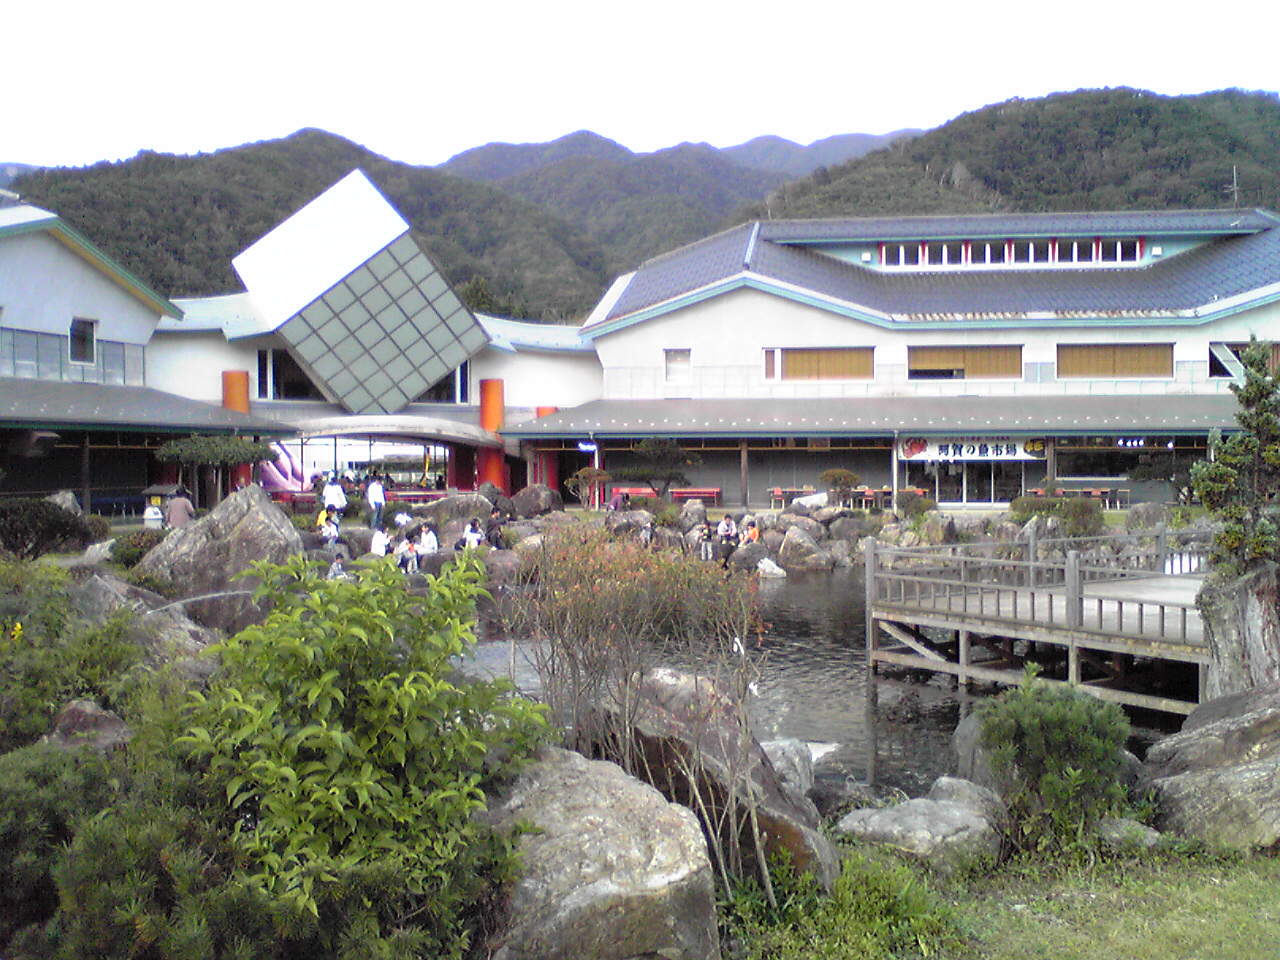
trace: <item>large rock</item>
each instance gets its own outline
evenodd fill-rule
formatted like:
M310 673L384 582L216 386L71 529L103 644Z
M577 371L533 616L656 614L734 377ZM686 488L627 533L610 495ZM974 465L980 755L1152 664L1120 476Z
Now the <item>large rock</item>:
M795 737L777 740L761 742L760 746L770 761L783 784L799 795L807 795L814 785L814 775L812 754L807 744Z
M754 570L760 561L768 557L768 551L764 543L758 541L739 544L729 559L729 563L736 568L746 570Z
M415 505L412 510L414 517L434 520L441 529L451 521L468 521L473 518L480 518L482 525L493 509L491 501L477 493L467 492L444 497L431 503Z
M63 489L49 495L44 498L47 502L50 502L60 507L77 516L81 516L83 512L78 499L72 491Z
M653 535L654 519L652 514L644 510L633 510L625 511L619 510L606 513L604 521L605 528L612 536L636 538L646 542L651 541Z
M799 527L794 526L788 530L778 553L778 564L789 572L802 571L829 571L833 565L833 559L829 554L820 548L811 536Z
M682 531L689 531L703 524L707 515L705 503L700 499L692 499L683 502L679 515L679 526Z
M1243 764L1280 756L1280 706L1271 706L1238 715L1231 716L1166 737L1149 748L1142 770L1144 780L1155 780L1191 771Z
M870 530L870 526L865 519L851 516L836 518L828 527L828 536L834 539L845 540L856 543Z
M105 753L121 747L131 739L131 732L120 717L112 711L105 710L92 700L73 700L64 706L55 717L52 731L42 738L42 742L48 743L66 750L72 750L87 747Z
M1196 601L1202 617L1205 639L1212 658L1207 674L1205 696L1210 699L1280 682L1280 593L1277 582L1277 564L1267 561L1242 576L1229 579L1211 576L1200 589Z
M765 753L746 728L733 704L710 679L663 668L647 671L630 687L630 729L639 758L637 768L671 799L685 799L696 793L712 811L726 811L732 794L740 799L746 789L755 797L757 816L766 855L786 850L797 868L811 872L825 887L830 885L837 871L837 858L831 843L820 831L817 810L807 798L797 797L787 790ZM744 860L750 864L757 858L753 845L734 831L721 836L722 843L741 843ZM616 699L605 705L610 728L616 730L628 714L618 707ZM699 767L693 785L685 773L691 765ZM712 821L727 825L734 818L717 814Z
M837 830L870 842L889 845L897 850L924 861L943 873L966 868L985 859L996 860L1001 850L1001 837L995 826L978 810L956 801L917 798L893 806L853 810L838 821Z
M1233 694L1224 695L1199 704L1185 720L1180 730L1185 733L1221 720L1271 708L1280 708L1280 683L1259 686Z
M520 558L513 550L494 550L490 549L482 554L481 559L486 571L487 579L487 588L492 592L499 588L509 586L517 581L520 568Z
M1000 830L1007 822L1009 817L1008 809L1003 799L993 790L969 780L962 778L943 776L934 781L927 796L929 800L953 802L977 811L995 827Z
M761 578L770 579L783 579L787 577L786 571L766 556L757 562L756 570Z
M925 515L924 522L920 526L918 531L922 541L928 545L937 545L952 544L958 542L958 533L954 519L949 516L932 511Z
M719 956L713 875L702 831L690 810L665 800L657 790L626 775L618 766L555 748L544 748L505 791L491 800L486 818L498 828L533 827L519 838L520 875L511 888L506 923L490 940L485 955L498 960L622 960L626 958L662 958L666 960L713 960Z
M289 519L258 485L250 485L228 496L206 516L174 530L142 558L136 568L140 573L163 578L181 587L185 597L233 593L190 602L186 605L187 613L202 624L234 632L261 620L266 612L248 595L257 585L256 578L231 579L258 560L280 563L302 550L301 537Z
M799 528L809 535L815 541L826 537L827 533L825 525L810 517L796 514L786 513L780 515L775 525L775 529L785 534L795 528Z
M511 500L512 510L516 516L524 518L539 516L564 509L563 499L558 492L543 484L533 484L521 489Z

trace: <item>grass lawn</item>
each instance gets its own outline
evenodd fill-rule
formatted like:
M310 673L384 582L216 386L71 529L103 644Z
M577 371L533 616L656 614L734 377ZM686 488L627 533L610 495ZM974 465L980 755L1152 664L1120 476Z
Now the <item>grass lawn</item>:
M1280 856L1261 856L1233 862L1198 858L1166 860L1139 865L1107 865L1090 873L1005 869L974 882L956 905L978 943L972 951L949 955L957 958L991 960L1274 960L1280 956Z

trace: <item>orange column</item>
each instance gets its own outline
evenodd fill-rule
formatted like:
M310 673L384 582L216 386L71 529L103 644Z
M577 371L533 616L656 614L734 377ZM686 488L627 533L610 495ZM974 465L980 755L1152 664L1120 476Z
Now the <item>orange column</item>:
M554 490L558 490L560 481L558 470L559 463L558 456L555 452L540 452L535 455L535 461L537 481ZM537 418L551 415L558 412L558 406L539 406L534 409Z
M246 414L250 413L249 400L249 372L229 370L222 372L222 408ZM233 489L252 482L252 466L248 464L241 464L232 468L231 477Z
M500 379L484 379L479 382L480 392L480 425L482 429L492 432L499 432L503 425L505 403L504 396L504 381ZM500 448L483 447L477 451L477 481L482 484L487 482L496 485L505 494L510 494L509 484L506 478L504 451Z

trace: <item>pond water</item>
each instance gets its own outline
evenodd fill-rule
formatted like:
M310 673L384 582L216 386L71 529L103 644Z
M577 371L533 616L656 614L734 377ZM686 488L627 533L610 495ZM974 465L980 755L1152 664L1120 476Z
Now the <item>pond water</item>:
M808 742L819 761L816 772L824 779L850 779L882 789L900 789L913 796L924 792L936 777L952 771L951 732L975 698L952 688L948 679L914 674L875 678L873 704L869 704L865 653L864 592L862 570L855 568L760 582L760 594L766 631L759 651L763 658L762 674L748 708L759 740L793 737ZM514 660L507 640L485 638L475 650L476 666L490 674L507 676L513 669L517 686L534 694L539 683L529 659L517 644ZM483 630L491 638L497 631Z

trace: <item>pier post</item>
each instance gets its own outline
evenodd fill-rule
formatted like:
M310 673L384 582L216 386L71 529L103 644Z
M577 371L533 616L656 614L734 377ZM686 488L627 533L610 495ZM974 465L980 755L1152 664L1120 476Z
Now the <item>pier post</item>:
M1038 560L1038 542L1037 527L1034 523L1030 528L1026 551L1026 558L1031 565L1028 569L1028 586L1034 588L1037 584L1037 573L1034 565Z
M1164 525L1160 525L1157 529L1156 533L1157 545L1157 564L1155 572L1159 573L1163 573L1167 572L1169 553L1168 531Z
M1067 552L1065 575L1066 579L1066 611L1067 627L1072 628L1077 628L1081 626L1083 618L1083 601L1079 563L1079 551L1073 550Z
M876 670L875 655L878 646L877 637L877 624L873 611L873 606L876 599L876 572L877 566L876 541L872 536L864 539L865 613L865 623L868 684L872 683L872 677Z
M967 669L970 663L970 633L967 629L958 631L959 641L958 647L959 663L958 681L966 691L971 688L971 680Z

